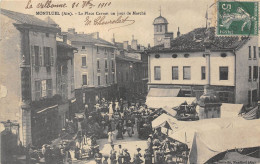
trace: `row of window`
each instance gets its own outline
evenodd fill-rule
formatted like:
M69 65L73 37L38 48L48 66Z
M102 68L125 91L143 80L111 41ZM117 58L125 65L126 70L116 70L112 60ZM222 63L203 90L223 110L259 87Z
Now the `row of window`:
M228 80L228 67L219 67L219 79L222 80ZM191 66L183 66L183 80L191 80ZM177 66L172 66L172 80L179 80L179 67ZM161 67L159 66L155 66L154 69L154 80L161 80ZM201 80L205 80L206 78L206 71L205 66L202 66L201 69Z
M253 46L253 58L256 59L256 46ZM251 50L251 46L248 47L249 51L249 59L252 59Z
M52 79L48 79L46 80L39 80L35 81L35 100L39 100L41 98L51 98L52 96Z
M88 85L88 79L87 74L83 74L82 77L82 85ZM108 84L109 82L109 78L107 73L105 76L105 83ZM101 85L101 79L100 75L97 76L98 80L97 78L98 82L98 85ZM113 72L112 75L112 83L115 83L115 76Z
M86 61L87 63L86 59L87 60L86 56L82 56L82 67L86 67L87 65ZM100 67L100 61L101 60L97 59L97 68L99 71ZM104 62L105 62L105 69L108 69L108 62L106 58ZM114 68L114 60L111 60L111 66L113 70Z
M32 65L35 66L53 66L54 64L54 59L53 48L49 47L43 47L43 53L42 55L42 51L40 46L35 46L31 45L31 49Z

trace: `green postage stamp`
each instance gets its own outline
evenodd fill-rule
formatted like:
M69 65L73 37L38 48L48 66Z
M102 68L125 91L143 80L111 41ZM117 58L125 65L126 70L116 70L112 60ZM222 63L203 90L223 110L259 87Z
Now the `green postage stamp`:
M259 18L258 9L258 2L235 1L218 1L217 18L217 29L216 34L218 35L229 36L236 35L234 36L242 35L240 36L258 35L258 22Z

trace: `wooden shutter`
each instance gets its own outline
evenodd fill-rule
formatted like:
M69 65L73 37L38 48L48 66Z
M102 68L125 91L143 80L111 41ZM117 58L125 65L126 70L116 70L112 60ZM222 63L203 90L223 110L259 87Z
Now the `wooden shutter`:
M43 65L42 60L42 51L40 46L39 49L39 65L42 66Z
M31 45L31 58L32 66L36 65L35 64L35 60L34 47L35 46Z
M50 56L51 54L50 63L52 67L54 64L54 59L53 48L50 48Z
M46 55L46 47L43 47L43 59L44 63L43 63L45 67L47 65L46 58L47 60Z

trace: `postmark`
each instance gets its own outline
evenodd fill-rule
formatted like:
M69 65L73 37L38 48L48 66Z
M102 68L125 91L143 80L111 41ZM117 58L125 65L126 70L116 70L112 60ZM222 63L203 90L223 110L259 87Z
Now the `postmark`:
M256 36L258 35L258 25L259 17L258 2L232 1L218 1L217 4L217 20L216 35L221 36Z

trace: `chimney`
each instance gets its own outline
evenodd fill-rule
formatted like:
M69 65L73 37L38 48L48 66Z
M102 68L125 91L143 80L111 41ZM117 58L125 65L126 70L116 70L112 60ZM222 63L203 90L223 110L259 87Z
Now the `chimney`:
M124 41L123 44L123 46L124 50L128 50L128 41Z
M68 28L68 32L72 34L75 34L75 28Z
M63 43L66 43L67 45L67 35L63 35Z
M113 32L112 44L113 43L115 43L115 36Z
M171 38L169 37L165 37L164 40L164 48L170 48L171 47L170 42L171 44Z
M99 32L95 32L91 34L92 37L96 39L99 39Z
M132 49L137 50L137 40L134 40L134 35L132 35L132 39L131 46Z
M178 28L177 37L181 36L180 35L179 26Z
M152 48L151 47L149 42L148 45L148 49Z

